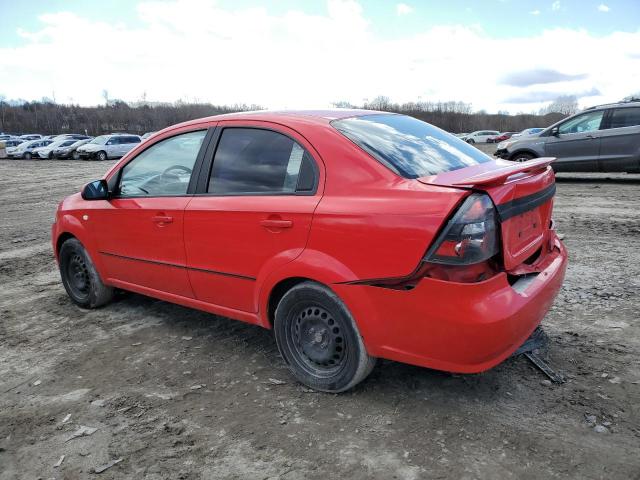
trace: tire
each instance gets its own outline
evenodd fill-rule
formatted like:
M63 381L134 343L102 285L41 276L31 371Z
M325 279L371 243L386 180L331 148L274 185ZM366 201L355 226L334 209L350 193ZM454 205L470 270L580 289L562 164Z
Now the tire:
M31 160L32 158L32 154L29 152L25 152L23 155L23 159L27 160Z
M53 160L54 158L54 156L52 152L50 154L49 152L48 158L49 160Z
M79 152L75 151L72 152L72 157L74 160L78 160L80 159L80 155Z
M475 140L471 139L469 139L468 138L467 143L472 145L475 144Z
M535 156L529 153L523 152L522 153L518 153L514 154L511 158L512 161L517 162L524 162L532 159L536 157Z
M347 308L335 293L325 286L312 282L304 282L293 287L282 297L275 311L274 328L276 341L279 351L296 379L308 387L324 392L339 393L350 389L367 377L375 365L376 359L368 355L354 320Z
M97 160L102 161L106 160L107 159L107 155L106 152L102 151L98 151L95 156Z
M71 300L77 305L83 308L92 309L100 307L110 302L114 294L114 289L105 285L102 281L91 259L82 244L76 238L70 238L62 244L59 254L59 268L64 287Z

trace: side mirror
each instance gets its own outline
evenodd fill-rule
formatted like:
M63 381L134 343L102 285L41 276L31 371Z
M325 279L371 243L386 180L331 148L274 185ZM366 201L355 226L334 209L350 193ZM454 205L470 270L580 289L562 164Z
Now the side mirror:
M84 200L108 200L110 196L107 182L103 179L88 183L82 190L81 195Z
M551 131L551 135L558 137L559 135L559 127L553 127Z

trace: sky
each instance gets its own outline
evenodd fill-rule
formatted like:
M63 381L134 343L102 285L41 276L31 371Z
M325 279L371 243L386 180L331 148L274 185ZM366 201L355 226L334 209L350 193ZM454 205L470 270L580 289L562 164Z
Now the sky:
M104 102L103 94L126 101L172 102L177 100L232 104L256 104L268 108L324 108L340 100L359 105L382 94L395 102L424 101L463 101L471 104L474 110L521 112L534 112L560 95L575 95L582 107L614 101L640 91L640 0L446 0L406 0L402 2L377 0L104 0L0 0L0 95L7 99L37 100L47 96L61 103L92 105Z

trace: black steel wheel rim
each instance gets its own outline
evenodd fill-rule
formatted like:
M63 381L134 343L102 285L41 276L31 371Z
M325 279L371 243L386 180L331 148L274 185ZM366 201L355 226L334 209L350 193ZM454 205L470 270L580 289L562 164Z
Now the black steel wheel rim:
M345 366L347 357L346 333L341 321L330 312L321 306L307 306L297 309L292 313L290 325L290 337L292 341L292 352L298 365L308 373L315 376L324 377L334 376Z
M67 272L67 282L74 295L80 298L88 296L91 287L90 274L84 259L79 253L73 253L67 265L66 274Z

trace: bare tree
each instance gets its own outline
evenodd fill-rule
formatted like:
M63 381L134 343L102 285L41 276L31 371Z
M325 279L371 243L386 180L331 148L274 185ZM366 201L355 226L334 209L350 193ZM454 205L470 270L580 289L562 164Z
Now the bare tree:
M565 115L572 115L578 112L579 108L577 98L574 96L570 96L564 95L557 98L547 106L541 109L539 113L543 115L551 113L559 113Z

